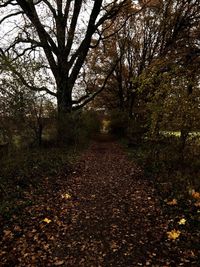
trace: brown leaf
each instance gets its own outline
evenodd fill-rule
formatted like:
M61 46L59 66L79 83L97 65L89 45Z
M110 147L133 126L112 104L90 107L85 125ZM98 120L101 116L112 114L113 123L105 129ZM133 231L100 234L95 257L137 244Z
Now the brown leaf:
M59 266L64 264L64 260L58 260L55 262L54 263L55 266Z

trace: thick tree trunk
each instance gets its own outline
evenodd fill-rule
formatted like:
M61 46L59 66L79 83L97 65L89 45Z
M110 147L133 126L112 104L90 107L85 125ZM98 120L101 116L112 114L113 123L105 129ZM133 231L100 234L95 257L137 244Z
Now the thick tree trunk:
M57 104L57 141L59 145L63 145L67 143L67 139L69 130L71 126L70 123L70 115L72 111L72 101L71 90L66 90L66 87L62 86L63 87L60 87L58 91Z

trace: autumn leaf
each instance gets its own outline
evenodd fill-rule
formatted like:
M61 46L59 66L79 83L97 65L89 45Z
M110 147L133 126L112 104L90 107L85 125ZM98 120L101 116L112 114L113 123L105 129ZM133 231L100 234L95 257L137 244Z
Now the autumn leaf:
M116 252L117 251L119 247L115 241L112 241L111 245L110 246L113 252Z
M180 219L181 220L177 223L180 225L185 225L186 221L186 220L187 219L184 218Z
M198 192L193 191L195 192L192 193L192 197L196 199L200 199L200 193Z
M11 231L9 230L4 230L3 233L4 231L4 236L6 237L10 236L9 237L13 235Z
M60 266L64 264L64 260L56 260L58 261L54 262L55 267L56 266Z
M172 200L167 202L167 204L173 206L173 205L177 205L177 200L175 199Z
M43 222L46 222L48 225L51 221L51 220L47 218L43 219Z
M200 201L198 201L194 204L196 207L200 207Z
M178 230L174 230L176 229L173 230L169 232L167 232L168 238L168 239L175 240L180 236L181 232Z
M67 193L65 194L64 195L63 193L62 198L69 199L71 198L71 195Z

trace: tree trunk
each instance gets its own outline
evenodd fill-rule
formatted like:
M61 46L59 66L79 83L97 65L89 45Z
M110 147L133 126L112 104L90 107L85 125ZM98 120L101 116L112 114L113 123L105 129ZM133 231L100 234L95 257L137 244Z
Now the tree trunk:
M57 104L57 141L58 145L63 145L67 143L68 132L69 132L70 127L71 127L69 118L72 111L72 101L71 90L66 90L66 87L62 87L64 86L60 87L58 91Z
M42 139L43 127L42 123L39 123L38 128L37 137L38 141L37 139L39 147L43 146L42 145Z

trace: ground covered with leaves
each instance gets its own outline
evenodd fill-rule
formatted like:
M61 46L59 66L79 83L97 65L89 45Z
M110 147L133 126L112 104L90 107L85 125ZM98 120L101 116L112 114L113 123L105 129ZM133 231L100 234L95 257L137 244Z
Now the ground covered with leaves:
M44 177L37 190L33 188L24 192L17 205L29 202L20 212L13 213L9 218L1 216L1 233L0 250L1 266L68 266L102 267L112 266L116 267L153 266L157 267L176 266L200 266L199 225L199 197L198 192L193 192L193 198L180 203L175 199L163 199L158 193L152 180L144 176L143 172L137 165L130 161L120 145L111 140L100 140L92 143L90 147L81 157L78 163L65 175L52 176Z

